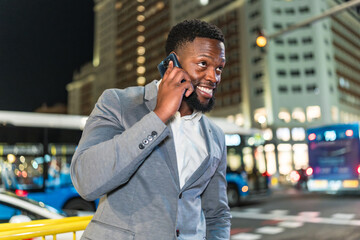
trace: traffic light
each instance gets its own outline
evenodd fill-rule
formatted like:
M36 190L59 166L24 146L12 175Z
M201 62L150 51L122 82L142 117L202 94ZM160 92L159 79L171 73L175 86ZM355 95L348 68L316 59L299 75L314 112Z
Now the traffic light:
M267 43L267 39L264 34L263 31L259 31L258 34L257 39L256 37L256 42L257 46L261 48L265 47Z

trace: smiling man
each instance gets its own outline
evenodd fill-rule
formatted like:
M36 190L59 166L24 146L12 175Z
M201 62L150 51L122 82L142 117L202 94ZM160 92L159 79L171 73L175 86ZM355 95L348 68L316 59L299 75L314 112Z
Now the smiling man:
M88 120L71 165L71 174L74 185L83 198L91 200L101 197L98 209L83 235L82 239L108 239L165 240L179 239L184 240L228 240L230 236L230 216L226 193L226 147L223 132L202 113L212 110L215 100L214 95L221 78L221 73L225 64L225 55L224 38L222 32L215 26L200 20L188 20L175 25L169 33L166 45L166 54L174 53L183 68L175 67L172 61L160 81L155 80L144 87L131 87L123 90L117 89L106 90L99 99Z

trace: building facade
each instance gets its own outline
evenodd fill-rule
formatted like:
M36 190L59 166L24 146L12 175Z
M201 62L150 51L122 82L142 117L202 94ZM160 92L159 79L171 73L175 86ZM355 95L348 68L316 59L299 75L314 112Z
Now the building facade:
M278 0L177 0L166 1L146 0L97 0L95 8L95 34L94 61L79 72L74 74L74 81L68 85L69 113L78 114L89 114L96 100L104 89L113 87L122 88L135 85L142 85L160 77L156 66L165 56L164 46L167 34L171 26L184 19L198 18L214 23L223 30L226 40L226 67L216 95L217 101L212 116L225 117L240 126L258 128L263 130L266 143L253 158L254 162L266 160L266 170L271 174L288 175L292 170L307 166L306 127L341 122L356 121L360 119L360 16L354 9L348 9L334 15L269 40L267 47L259 48L254 41L260 32L270 35L295 24L322 14L331 8L344 2L339 0L294 0L290 1Z

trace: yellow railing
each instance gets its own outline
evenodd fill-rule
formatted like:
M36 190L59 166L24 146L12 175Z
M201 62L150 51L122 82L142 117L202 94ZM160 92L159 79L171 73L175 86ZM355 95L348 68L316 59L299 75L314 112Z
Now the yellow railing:
M85 216L83 217L69 217L60 219L40 220L35 220L30 222L20 223L8 223L0 224L0 239L12 240L27 239L38 237L42 237L43 240L45 240L45 236L53 236L53 240L56 240L56 234L69 233L69 237L66 236L67 239L76 239L76 232L84 230L92 218L92 216Z

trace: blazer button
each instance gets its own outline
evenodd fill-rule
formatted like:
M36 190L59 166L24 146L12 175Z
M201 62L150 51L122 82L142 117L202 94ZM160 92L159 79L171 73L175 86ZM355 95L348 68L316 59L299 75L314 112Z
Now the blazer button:
M146 145L149 143L149 140L145 139L141 142Z
M144 149L145 148L144 144L140 143L139 145L139 149Z
M157 135L157 132L156 131L152 131L151 135L154 139Z

